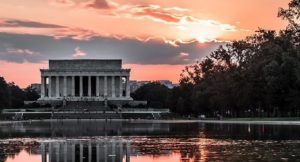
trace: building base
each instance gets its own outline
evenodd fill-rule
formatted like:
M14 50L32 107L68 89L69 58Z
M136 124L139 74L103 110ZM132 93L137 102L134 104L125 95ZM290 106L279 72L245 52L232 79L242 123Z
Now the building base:
M39 98L38 101L113 101L117 100L124 101L130 101L134 100L130 97L88 97L84 96L86 97L47 97Z
M78 107L78 106L84 109L92 106L93 107L108 107L113 105L119 107L124 107L122 106L131 107L136 107L142 105L147 105L147 101L136 101L134 100L130 97L114 97L116 98L110 97L106 98L100 97L63 97L57 98L51 97L53 98L44 97L46 98L41 98L36 101L41 105L50 105L56 107Z

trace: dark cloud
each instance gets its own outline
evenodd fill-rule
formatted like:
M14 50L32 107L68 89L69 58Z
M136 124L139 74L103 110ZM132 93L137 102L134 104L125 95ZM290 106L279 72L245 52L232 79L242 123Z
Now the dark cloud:
M85 4L85 7L99 9L109 9L110 7L106 0L92 0L88 2Z
M91 38L99 35L100 34L93 31L80 28L73 28L65 26L54 24L50 24L33 21L24 20L8 19L0 19L0 32L29 34L51 36L58 39L60 38L69 37L73 39L87 40ZM21 30L19 28L20 26Z
M183 64L194 63L198 59L202 58L218 47L221 43L213 42L200 45L197 43L180 44L176 47L166 43L152 40L144 42L134 39L117 39L109 37L94 37L89 40L75 40L71 38L54 39L53 37L48 36L32 35L18 34L0 33L0 59L15 62L21 62L25 61L32 62L36 62L45 61L49 59L74 59L74 50L79 49L87 55L79 58L94 59L123 59L124 63L135 64ZM32 54L24 53L15 54L7 52L8 47L10 49L26 49L35 52ZM187 53L184 55L181 53Z
M52 24L43 23L39 22L23 20L8 19L4 19L4 21L3 19L1 23L0 21L0 26L3 27L22 27L39 28L64 28L64 26L63 26Z
M44 58L42 57L44 56L37 55L31 56L33 55L29 55L26 53L20 53L16 54L5 52L0 52L0 60L2 60L10 62L21 63L25 62L38 63L46 59Z

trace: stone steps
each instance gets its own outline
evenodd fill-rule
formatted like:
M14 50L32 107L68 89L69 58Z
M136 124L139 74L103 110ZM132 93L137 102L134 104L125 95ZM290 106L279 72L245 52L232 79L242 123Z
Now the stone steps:
M69 112L71 113L54 113L52 118L55 119L122 119L122 115L121 114L113 113L73 113Z

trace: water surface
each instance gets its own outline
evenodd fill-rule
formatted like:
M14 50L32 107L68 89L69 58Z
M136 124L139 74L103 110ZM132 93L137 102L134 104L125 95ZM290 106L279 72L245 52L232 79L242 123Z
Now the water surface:
M300 161L300 126L292 125L270 125L228 124L182 123L168 123L128 121L78 121L52 121L5 124L0 125L0 162L38 162L42 161L46 162L111 162L113 161L118 162L122 161L127 162L183 162L206 161Z

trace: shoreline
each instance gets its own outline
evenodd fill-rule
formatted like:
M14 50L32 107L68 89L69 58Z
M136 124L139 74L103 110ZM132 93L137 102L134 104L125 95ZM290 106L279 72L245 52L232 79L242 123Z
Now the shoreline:
M176 123L193 123L214 124L243 124L262 125L300 125L300 120L293 121L285 120L258 120L260 119L254 120L253 119L247 120L237 120L232 119L228 120L197 120L199 119L191 120L184 119L166 120L160 120L140 119L106 119L108 120L102 119L45 119L41 120L31 120L11 121L1 121L0 119L0 125L5 124L25 123L40 122L70 122L79 121L77 122L84 121L82 122L90 121L94 121L113 122L123 122L144 123Z

